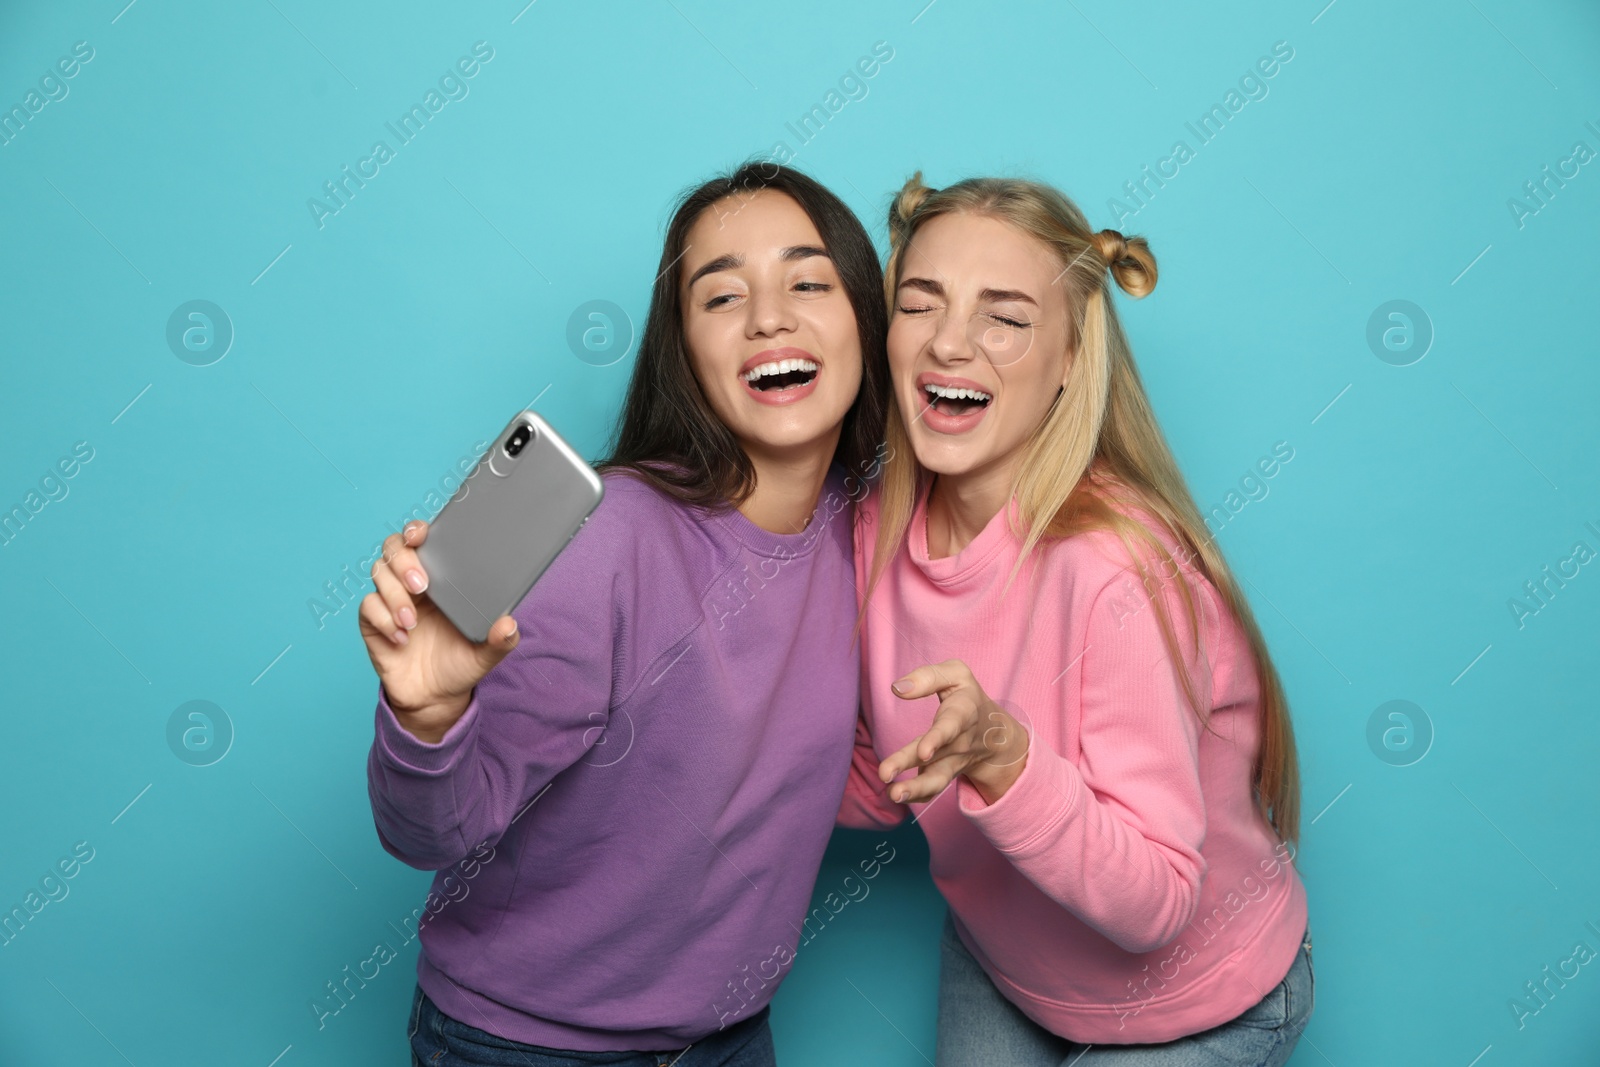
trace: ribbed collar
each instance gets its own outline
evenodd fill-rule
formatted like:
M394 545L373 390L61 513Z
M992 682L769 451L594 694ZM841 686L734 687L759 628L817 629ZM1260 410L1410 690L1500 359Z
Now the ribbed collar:
M842 469L836 463L829 468L816 508L804 530L790 534L772 532L759 527L735 507L707 515L709 522L722 530L751 552L766 557L785 559L797 558L810 554L825 537L837 511L850 508L853 503L844 489Z
M1020 542L1010 528L1012 522L1020 523L1020 508L1014 495L1009 501L1007 507L996 513L976 536L956 554L936 559L930 559L927 538L927 509L932 487L932 480L919 496L909 527L908 550L911 560L932 582L944 586L957 585L978 575L987 567L1002 548L1008 545L1020 550Z

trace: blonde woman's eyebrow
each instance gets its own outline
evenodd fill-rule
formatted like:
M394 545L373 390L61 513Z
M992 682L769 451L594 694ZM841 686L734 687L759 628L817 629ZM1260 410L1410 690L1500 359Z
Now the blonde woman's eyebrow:
M1024 302L1038 307L1038 302L1026 293L1018 290L991 288L984 288L979 295L980 301L986 303L1009 302ZM915 290L937 297L943 297L946 291L937 280L916 276L902 279L899 288Z
M1021 291L986 288L980 294L980 299L985 302L1025 302L1038 307L1037 302L1029 295Z
M940 297L944 295L944 289L936 280L917 276L901 279L899 289L910 289L926 293L932 296Z

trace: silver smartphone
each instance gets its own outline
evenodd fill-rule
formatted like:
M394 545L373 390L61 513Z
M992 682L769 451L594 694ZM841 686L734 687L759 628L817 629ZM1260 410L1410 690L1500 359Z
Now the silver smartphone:
M416 550L429 576L427 594L462 634L475 642L484 642L493 623L515 607L581 527L603 498L603 482L593 469L533 410L524 410L512 418L465 481L432 521L426 541Z

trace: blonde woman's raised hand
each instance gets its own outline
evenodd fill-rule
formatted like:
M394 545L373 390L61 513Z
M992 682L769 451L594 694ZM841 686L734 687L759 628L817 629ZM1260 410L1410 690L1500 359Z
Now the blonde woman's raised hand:
M939 795L959 775L964 774L990 805L999 799L1015 782L1025 764L1030 735L1023 725L986 695L966 664L957 658L919 667L893 684L892 689L901 699L914 700L937 694L940 703L927 731L880 763L879 778L888 785L888 798L901 803L928 801ZM916 768L916 776L902 782L893 781L901 773Z

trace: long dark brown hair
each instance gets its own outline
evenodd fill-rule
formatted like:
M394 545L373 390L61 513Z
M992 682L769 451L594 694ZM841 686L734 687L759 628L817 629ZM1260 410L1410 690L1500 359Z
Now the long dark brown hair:
M728 197L747 198L766 188L791 196L814 223L855 312L863 362L860 391L844 418L834 461L858 476L874 465L885 422L889 378L885 350L887 323L880 262L869 235L852 211L834 194L805 174L769 161L749 161L731 172L713 178L681 195L668 227L644 329L611 453L596 465L598 470L626 469L685 503L716 509L740 505L755 488L755 469L735 436L717 417L694 376L684 335L684 318L679 296L679 261L686 255L686 235L704 211Z

